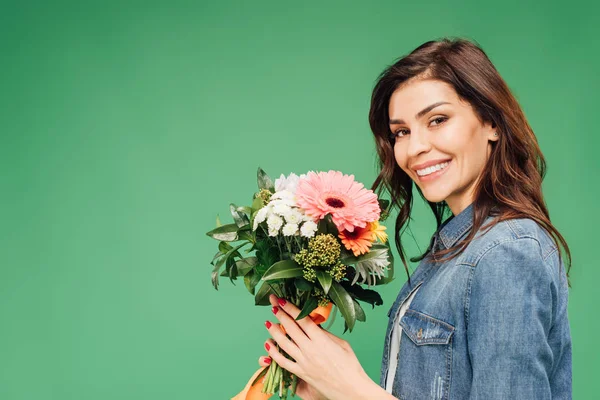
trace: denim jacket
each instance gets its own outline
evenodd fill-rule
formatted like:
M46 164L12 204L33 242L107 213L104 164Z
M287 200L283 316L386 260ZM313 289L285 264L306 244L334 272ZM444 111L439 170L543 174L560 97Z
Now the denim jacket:
M568 289L565 267L559 260L557 248L549 235L534 220L523 218L502 221L485 233L481 229L466 249L453 260L435 265L424 259L401 289L389 312L379 384L385 388L390 358L390 342L392 327L397 323L403 329L392 395L403 400L436 399L572 399L571 337L567 311ZM472 227L473 204L443 223L431 239L432 248L448 248L466 236ZM417 287L417 292L402 318L397 321L398 308ZM484 224L492 220L490 215Z

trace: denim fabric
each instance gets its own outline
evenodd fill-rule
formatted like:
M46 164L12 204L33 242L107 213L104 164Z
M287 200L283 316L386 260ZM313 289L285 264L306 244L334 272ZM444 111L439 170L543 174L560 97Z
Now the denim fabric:
M406 281L389 311L379 385L384 389L390 360L390 341L392 326L399 324L403 331L392 395L403 400L432 399L572 399L571 337L567 311L568 287L565 268L558 258L558 251L550 236L534 220L523 218L502 221L485 233L481 229L465 250L454 259L437 265L423 260L411 276L411 285ZM445 221L432 238L431 248L448 248L466 236L472 227L473 208L473 203L458 214ZM404 316L399 321L395 318L400 304L419 288Z

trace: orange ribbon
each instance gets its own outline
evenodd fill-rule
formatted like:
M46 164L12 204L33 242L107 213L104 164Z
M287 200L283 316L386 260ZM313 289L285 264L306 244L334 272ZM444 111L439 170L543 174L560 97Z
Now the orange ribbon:
M254 380L266 367L261 367L255 372L241 392L230 400L268 400L273 394L262 392L264 381L264 377L258 381L257 381L255 385L251 385ZM327 320L334 304L330 301L326 307L319 306L312 311L308 316L317 324L321 324ZM286 333L286 332L282 324L280 326L283 332Z

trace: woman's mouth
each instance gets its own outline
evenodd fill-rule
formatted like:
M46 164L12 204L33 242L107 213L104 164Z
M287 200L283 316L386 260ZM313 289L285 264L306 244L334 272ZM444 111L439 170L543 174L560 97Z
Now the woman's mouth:
M416 171L419 180L423 182L427 182L435 179L440 176L446 172L452 160L448 160L450 161L443 162L430 167L419 170Z

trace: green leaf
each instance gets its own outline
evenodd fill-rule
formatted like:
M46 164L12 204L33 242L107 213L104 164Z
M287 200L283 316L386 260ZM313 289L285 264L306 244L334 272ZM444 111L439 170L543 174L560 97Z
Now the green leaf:
M233 258L229 258L227 261L227 269L230 280L235 287L235 283L234 280L237 280L237 269L235 264L235 260Z
M257 173L257 180L259 189L266 189L271 191L274 192L274 186L273 182L269 176L259 167Z
M366 320L366 315L363 309L359 303L355 300L353 298L354 309L355 307L356 319L359 321L365 322Z
M269 244L268 240L260 240L255 243L256 249L256 256L260 265L256 269L262 274L275 263L279 260L279 253L277 249Z
M365 289L359 285L352 285L347 281L342 281L342 285L347 291L349 293L358 300L371 304L373 308L377 305L383 305L383 301L379 293L373 290L369 289Z
M255 305L262 305L266 306L270 305L269 296L271 293L277 295L277 293L272 288L277 285L268 282L264 282L256 293L255 298Z
M236 261L236 264L238 272L238 276L244 276L255 267L258 263L258 259L255 257L247 257Z
M309 315L314 309L318 307L318 300L315 296L309 295L300 313L296 318L296 320L299 320Z
M255 197L252 203L251 210L251 214L252 220L257 211L261 209L264 205L262 198L258 197Z
M206 233L209 236L217 240L225 241L229 242L237 240L238 234L237 236L238 226L235 224L227 224L216 228Z
M240 228L244 226L249 224L250 222L248 218L244 213L237 210L237 206L231 202L230 207L230 211L234 220L236 225Z
M240 229L240 231L238 233L238 240L246 240L252 243L256 242L255 241L255 237L254 239L253 233Z
M244 282L249 292L253 295L255 294L255 289L256 285L260 282L260 275L257 273L251 270L244 277Z
M332 278L331 274L325 271L318 269L316 271L316 276L318 280L322 287L325 294L328 294L329 291L332 283Z
M221 244L220 242L220 247L224 248L229 248L229 250L223 255L221 259L219 259L213 270L211 276L213 285L218 291L218 283L219 271L224 262L229 262L230 257L235 254L240 254L236 251L248 243L246 242L242 243L234 247L232 247L226 243ZM228 275L229 275L231 269L227 269ZM233 261L233 258L230 259ZM232 264L227 264L230 265Z
M280 279L293 278L303 276L303 268L299 264L292 260L283 260L275 263L266 271L261 279L263 281Z
M302 277L297 277L294 282L297 289L308 292L313 290L314 284Z
M219 227L223 225L221 221L220 220L219 216L217 213L216 222L216 226Z
M356 314L354 306L352 297L350 295L338 282L334 280L329 291L329 296L335 304L339 309L351 332L354 326L356 319Z
M239 206L238 208L237 206L237 211L243 212L249 216L252 212L252 208L247 206Z
M378 199L378 201L381 211L389 210L388 209L390 204L390 200L384 199Z

